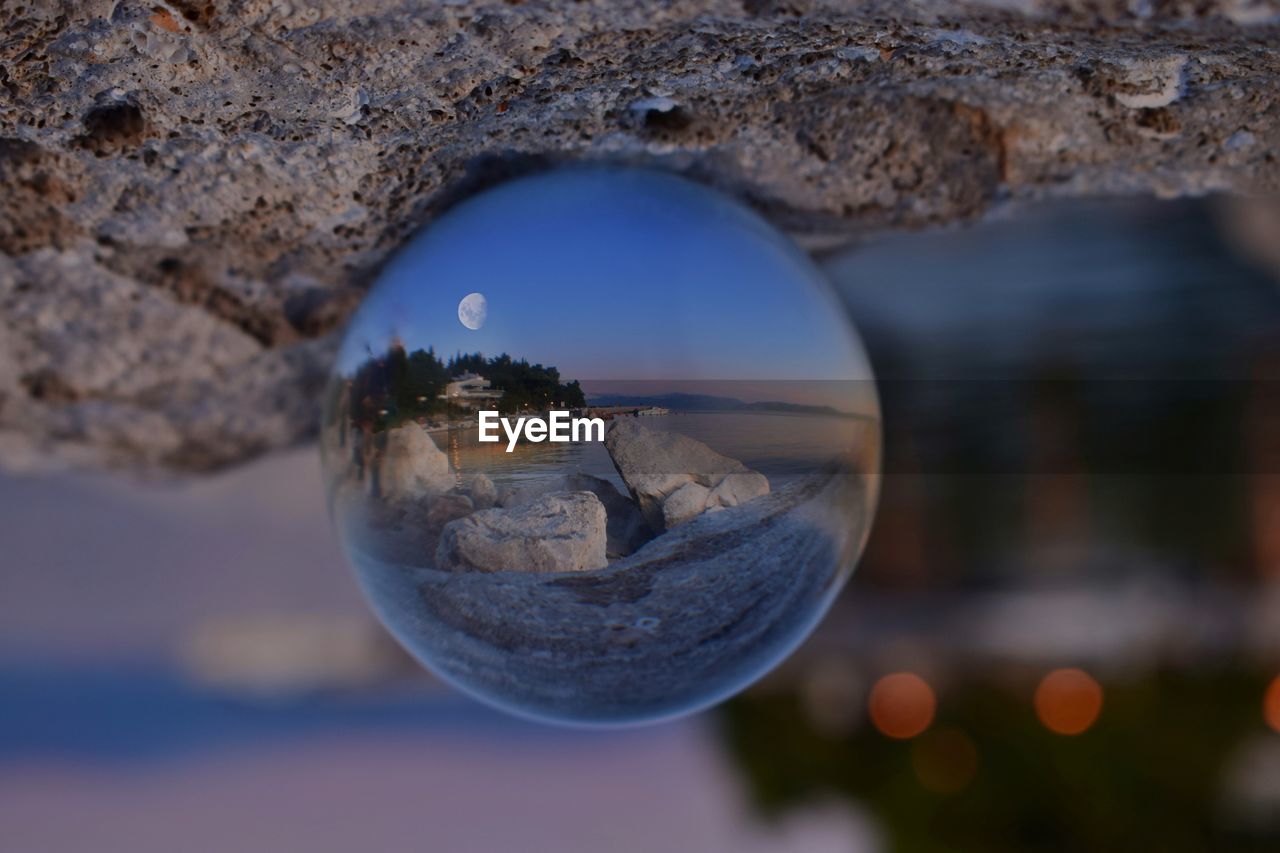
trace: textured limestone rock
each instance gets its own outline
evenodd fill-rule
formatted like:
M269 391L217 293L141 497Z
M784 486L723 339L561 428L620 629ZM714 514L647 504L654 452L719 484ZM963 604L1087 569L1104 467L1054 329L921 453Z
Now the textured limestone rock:
M812 245L830 245L864 229L918 226L971 218L1004 201L1056 195L1280 191L1275 145L1280 125L1280 5L1273 0L1138 3L1127 0L788 2L440 3L109 0L4 4L0 40L0 465L19 466L49 462L189 470L213 468L312 437L333 334L386 258L409 234L463 195L505 175L564 161L600 158L673 170L733 192Z
M409 423L388 431L379 458L376 481L377 497L388 502L416 499L421 496L447 492L455 486L455 479L449 465L448 456L438 448L433 439L417 424Z
M442 572L408 563L361 562L361 571L374 597L409 630L406 641L429 650L457 681L522 701L524 707L587 719L624 719L688 708L690 701L740 687L744 671L776 660L779 638L802 635L844 571L855 544L866 534L870 492L858 475L843 473L794 479L767 496L721 512L704 514L601 570L574 574Z
M665 529L669 530L705 512L711 512L733 507L769 493L770 487L767 478L755 471L746 470L725 475L712 489L695 482L690 482L679 488L661 503Z
M675 432L652 430L631 419L623 419L612 423L605 437L605 444L613 462L651 528L658 533L669 530L711 509L734 506L770 492L768 480L762 475L745 467L741 462L719 454L703 443Z
M754 471L745 471L727 475L713 490L709 498L709 503L724 507L734 506L768 493L770 485L764 475Z
M485 473L476 473L465 477L461 490L469 497L476 509L488 509L493 507L497 500L497 491L492 480Z
M415 521L430 535L438 535L446 525L459 518L465 517L473 512L476 507L471 498L465 495L453 493L429 495L419 503L425 510L425 514Z
M591 475L575 472L524 487L502 496L501 504L505 507L514 507L528 504L551 492L566 491L588 491L594 493L605 508L607 519L607 557L614 558L628 555L654 536L635 503L608 481Z
M435 555L434 568L457 570L537 572L574 572L606 567L606 513L598 498L592 492L557 492L518 507L484 510L449 523L442 532Z
M669 530L703 513L707 506L707 500L711 490L695 482L687 482L669 495L661 504L663 529Z

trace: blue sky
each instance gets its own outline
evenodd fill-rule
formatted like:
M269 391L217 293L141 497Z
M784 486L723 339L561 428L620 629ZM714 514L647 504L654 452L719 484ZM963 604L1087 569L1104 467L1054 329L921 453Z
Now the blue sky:
M479 351L491 356L501 352L558 367L562 375L601 390L614 380L862 380L870 371L844 312L809 259L758 217L719 195L679 179L653 172L582 168L540 175L512 182L467 201L428 227L394 258L355 319L339 360L344 371L363 358L366 343L379 352L395 334L411 349L433 346L438 354ZM469 330L457 320L457 303L471 291L485 294L489 318L480 330Z

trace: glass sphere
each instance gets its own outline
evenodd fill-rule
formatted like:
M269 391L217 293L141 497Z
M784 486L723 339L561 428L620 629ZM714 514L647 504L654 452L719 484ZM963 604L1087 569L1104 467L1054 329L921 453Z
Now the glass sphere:
M346 554L379 618L407 650L442 678L486 702L525 716L583 724L636 723L686 714L726 698L763 675L806 638L850 574L871 525L879 474L881 421L869 364L846 312L808 257L755 214L718 193L668 174L619 168L576 168L518 179L468 199L430 225L391 260L346 331L326 399L321 446L331 509Z

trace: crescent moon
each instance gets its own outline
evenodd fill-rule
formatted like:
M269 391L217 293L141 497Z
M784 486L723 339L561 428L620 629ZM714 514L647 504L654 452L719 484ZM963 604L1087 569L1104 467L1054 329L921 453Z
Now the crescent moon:
M487 317L487 301L485 296L477 291L466 295L458 304L458 318L463 326L472 330L477 330L482 327Z

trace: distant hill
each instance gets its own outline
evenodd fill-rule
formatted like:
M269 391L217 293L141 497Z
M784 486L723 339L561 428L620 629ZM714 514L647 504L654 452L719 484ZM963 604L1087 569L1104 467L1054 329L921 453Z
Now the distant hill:
M641 395L587 394L588 404L594 406L633 406L637 408L644 408L656 406L684 412L707 411L748 411L805 414L817 414L847 417L857 417L829 406L817 406L774 401L768 401L748 403L732 397L677 392L659 395Z

